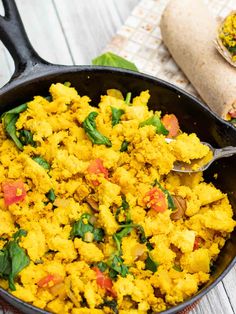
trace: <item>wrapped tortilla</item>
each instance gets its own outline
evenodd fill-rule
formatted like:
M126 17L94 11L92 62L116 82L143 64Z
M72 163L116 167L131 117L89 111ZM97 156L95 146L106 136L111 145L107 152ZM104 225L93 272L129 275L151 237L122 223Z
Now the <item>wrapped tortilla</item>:
M236 107L236 69L231 66L219 53L216 48L214 43L218 26L216 21L211 15L203 1L204 0L171 0L168 4L163 14L161 21L161 29L163 40L176 62L186 75L207 105L221 117L226 119L228 112Z

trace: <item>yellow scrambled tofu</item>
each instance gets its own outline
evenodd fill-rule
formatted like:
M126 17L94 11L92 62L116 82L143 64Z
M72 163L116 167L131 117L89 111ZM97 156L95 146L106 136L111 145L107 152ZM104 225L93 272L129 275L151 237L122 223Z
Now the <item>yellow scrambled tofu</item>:
M227 196L211 184L205 182L201 173L180 175L171 171L176 161L188 163L205 158L209 155L209 148L201 144L196 134L181 133L175 115L167 115L165 120L160 111L153 111L148 109L149 92L145 90L128 102L119 90L108 90L107 95L103 95L96 107L91 106L89 97L80 95L70 84L51 84L49 97L37 96L32 100L3 115L0 130L0 285L17 297L37 307L59 314L139 313L160 312L182 302L196 293L201 285L208 281L211 273L211 266L236 224L233 218L233 212ZM174 140L170 143L165 142L170 131Z

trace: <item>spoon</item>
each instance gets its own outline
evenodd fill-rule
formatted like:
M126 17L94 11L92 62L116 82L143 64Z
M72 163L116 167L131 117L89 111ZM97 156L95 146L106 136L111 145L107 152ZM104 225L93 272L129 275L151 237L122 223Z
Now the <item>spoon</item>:
M236 152L236 147L230 146L218 149L213 148L210 144L205 142L200 142L204 145L208 146L210 150L212 153L212 159L206 163L201 164L201 160L202 162L204 158L195 160L190 164L180 161L176 161L174 164L172 171L180 172L185 173L193 173L205 171L215 160L222 158L233 156ZM167 138L164 140L168 143L169 143L176 140L173 139ZM193 169L194 165L198 165L198 169Z

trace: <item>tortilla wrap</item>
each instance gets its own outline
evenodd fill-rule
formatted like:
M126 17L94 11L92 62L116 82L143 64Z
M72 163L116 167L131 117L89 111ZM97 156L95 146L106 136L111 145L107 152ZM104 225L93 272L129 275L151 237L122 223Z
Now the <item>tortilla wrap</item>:
M214 42L216 35L217 27L217 23L202 0L171 0L166 7L161 20L161 29L163 40L170 52L176 62L183 71L202 98L211 109L224 119L228 111L236 106L236 69L234 68L224 60L215 47Z

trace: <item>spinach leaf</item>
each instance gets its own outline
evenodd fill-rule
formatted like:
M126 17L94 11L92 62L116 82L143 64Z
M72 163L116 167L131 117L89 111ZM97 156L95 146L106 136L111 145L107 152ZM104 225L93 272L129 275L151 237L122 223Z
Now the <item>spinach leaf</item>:
M131 97L132 96L131 92L128 92L125 99L125 103L128 105L130 105Z
M113 127L119 123L120 121L121 116L124 114L124 110L113 107L111 107L112 115L112 125Z
M118 274L122 276L123 277L127 277L125 276L129 273L128 266L122 263L125 261L119 256L118 255L114 255L111 261L108 262L109 268L110 266L109 276L112 278L116 278Z
M8 245L9 257L10 255L11 263L11 271L9 275L9 288L12 290L16 290L15 287L14 282L15 278L22 269L29 265L30 261L29 257L26 254L24 250L24 249L21 248L18 243L14 241L10 241Z
M120 207L116 210L115 217L116 221L119 223L124 223L129 224L131 221L130 212L128 211L129 207L129 205L124 195L122 195L122 203L121 207ZM119 219L120 214L122 214L124 218L124 220Z
M114 300L104 300L104 302L103 303L99 305L99 308L103 309L104 307L108 307L112 310L114 314L119 314L118 308L117 301L113 299Z
M70 235L71 238L78 237L83 239L84 240L85 235L87 232L91 232L92 233L94 229L94 228L89 222L89 218L90 220L91 216L92 215L84 213L79 220L73 224L72 229Z
M87 135L92 142L92 143L100 145L106 145L107 147L111 147L112 145L111 141L106 137L99 132L96 128L96 124L95 119L97 117L98 113L96 112L91 112L83 122L82 124L85 131Z
M146 246L148 249L150 251L154 249L153 245L148 241L146 244Z
M119 253L121 250L121 242L122 238L126 236L132 231L132 227L127 226L129 227L125 227L120 231L118 232L113 235L113 238L117 246L117 249Z
M128 149L129 142L125 140L122 142L122 144L120 150L120 152L126 152Z
M105 235L104 232L105 231L101 228L94 228L93 232L94 238L95 241L97 242L101 242L103 239Z
M46 170L50 170L50 165L43 157L39 156L35 156L31 158Z
M152 271L154 273L157 271L159 264L153 260L151 258L149 254L147 258L145 261L145 269L148 270Z
M22 269L23 269L30 264L30 260L24 249L20 247L18 243L19 241L22 236L26 236L27 232L25 230L21 229L20 228L13 236L13 240L9 241L0 252L0 277L5 278L3 279L8 279L9 284L9 288L12 290L16 290L14 283L14 281L16 277Z
M236 54L236 46L232 47L230 47L228 46L227 48L229 52L233 53L231 54Z
M168 135L169 133L169 132L164 126L160 119L157 115L154 115L148 119L144 121L139 124L139 127L143 127L147 125L154 125L152 126L156 127L156 133L159 134Z
M97 263L97 266L101 272L104 272L108 267L109 266L105 263L101 261L102 262Z
M9 137L13 140L17 147L21 150L23 150L23 146L21 142L18 138L16 132L17 134L16 127L16 121L18 120L19 116L20 113L25 111L27 108L27 104L23 104L6 112L2 114L1 118L5 131Z
M48 193L46 193L46 197L47 197L49 201L53 203L55 201L56 197L56 196L53 189L50 189Z
M91 215L87 213L84 213L79 220L74 223L71 230L70 235L70 236L73 240L76 237L82 238L82 240L86 242L86 233L88 233L89 232L93 234L93 240L97 242L101 242L103 240L105 233L104 235L104 230L101 228L95 228L91 222L90 223Z
M92 60L92 64L95 65L105 66L109 66L127 69L135 71L139 71L138 70L134 63L131 62L111 52L107 52L99 56Z
M176 207L173 199L170 193L169 192L169 191L162 187L162 185L157 181L159 180L155 179L153 186L158 186L167 197L168 204L168 208L172 210L175 209L176 209Z
M26 130L25 131L24 129L19 131L19 139L23 146L24 145L30 145L34 147L36 147L36 143L33 139L33 135L30 131Z
M181 267L179 265L175 264L172 268L177 271L180 272L182 272L183 271Z

